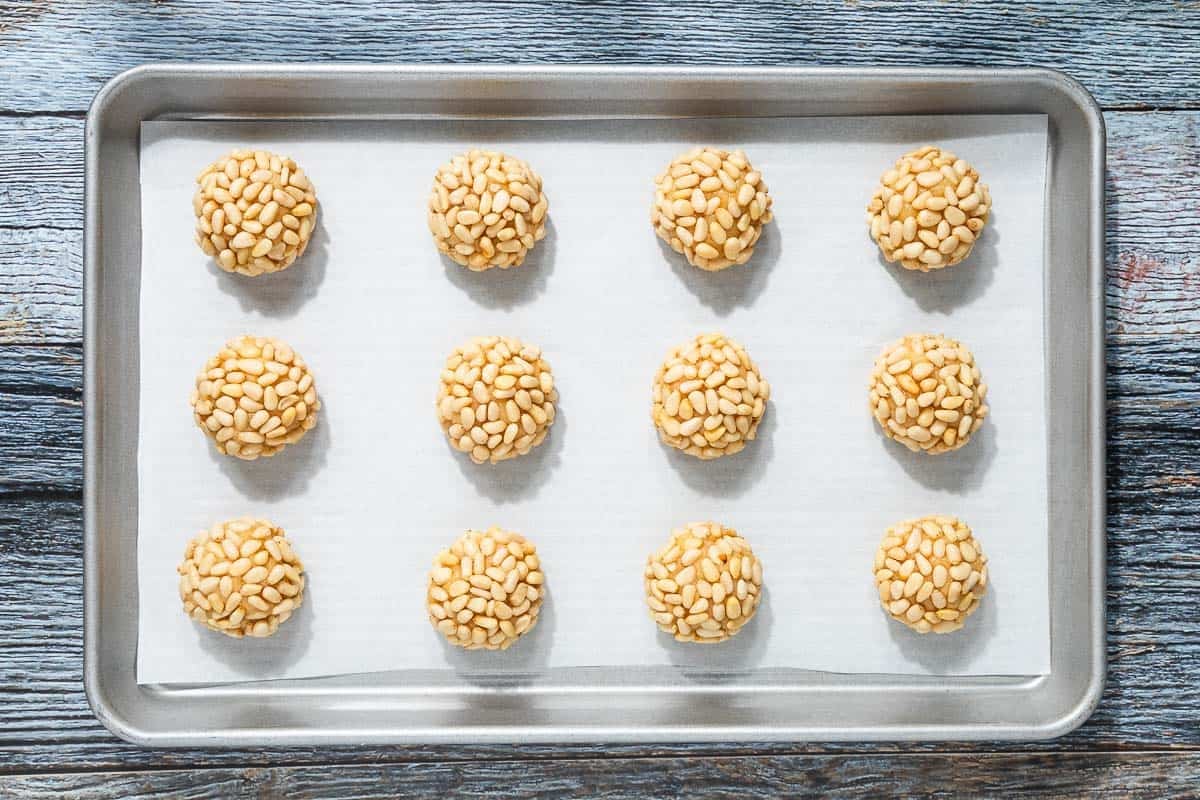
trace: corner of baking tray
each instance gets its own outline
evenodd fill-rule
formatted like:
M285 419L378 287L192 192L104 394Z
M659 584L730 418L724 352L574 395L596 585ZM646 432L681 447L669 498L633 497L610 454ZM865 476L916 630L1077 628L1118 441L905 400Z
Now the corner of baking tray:
M1092 668L1091 675L1085 690L1076 703L1062 715L1037 729L1033 738L1040 740L1056 739L1074 731L1084 724L1095 712L1101 700L1106 681L1105 657L1102 650Z
M1077 80L1061 70L1048 67L1033 67L1021 71L1050 90L1054 91L1070 102L1085 118L1093 138L1093 144L1100 143L1101 166L1103 164L1103 146L1106 131L1102 108L1087 88Z
M108 731L124 741L138 746L149 747L157 743L151 735L135 726L113 706L102 688L95 659L85 659L84 678L85 696L94 715Z
M124 70L106 82L95 95L87 113L87 136L89 141L102 123L109 108L126 93L137 89L146 82L162 74L163 66L158 64L143 64Z

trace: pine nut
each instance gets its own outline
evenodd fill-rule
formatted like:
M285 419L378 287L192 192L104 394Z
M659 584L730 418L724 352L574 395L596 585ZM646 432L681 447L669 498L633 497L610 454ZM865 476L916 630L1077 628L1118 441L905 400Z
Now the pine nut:
M482 271L496 267L503 269L520 266L528 253L545 235L545 217L548 201L542 190L542 180L525 161L497 152L472 150L455 157L438 170L429 198L427 221L437 249L457 263L473 271Z
M975 169L954 155L934 146L926 146L900 157L892 169L884 173L867 207L867 222L870 233L888 262L899 262L905 269L927 271L956 265L968 256L986 222L991 201L987 187L979 182ZM959 228L968 231L969 236L961 236L954 231ZM924 247L913 246L917 238Z
M526 454L543 441L554 421L558 396L549 364L542 357L539 349L511 338L493 336L473 339L458 348L448 357L441 375L436 404L440 425L454 448L467 453L475 463L497 462Z
M245 517L213 525L189 541L177 572L180 576L180 595L186 615L213 630L238 638L246 636L263 637L273 635L302 603L304 584L303 567L281 529L266 520ZM282 590L269 579L276 574L295 578L288 588L291 597L284 599ZM199 589L192 589L193 581Z
M652 387L652 418L664 443L701 459L711 459L738 452L755 437L769 397L769 386L741 345L719 334L705 334L671 350L657 372Z
M648 558L644 572L646 600L651 616L662 630L682 642L713 643L726 640L736 634L757 610L762 584L762 567L747 542L733 530L712 522L699 522L674 530L666 545Z
M503 650L534 627L545 595L544 580L535 546L518 534L494 527L483 532L470 530L434 558L427 591L427 608L431 624L453 644L469 649Z
M772 220L771 199L760 173L751 169L744 154L711 148L697 148L676 158L655 180L655 193L649 217L657 235L695 266L706 271L720 270L749 260L765 224Z
M316 424L320 403L315 391L313 379L304 361L282 341L267 337L242 336L227 342L222 349L207 362L198 376L190 400L197 425L213 439L218 451L247 460L273 455L287 445L297 441ZM298 388L302 383L305 387L303 403L287 402L296 399ZM294 374L300 380L277 381L280 374Z
M921 633L945 633L960 629L967 616L974 612L986 590L986 558L968 526L955 517L935 515L901 522L888 528L876 553L872 569L881 604L892 618ZM916 551L920 571L912 571L903 583L894 578L892 552Z
M868 386L868 408L886 437L900 442L911 449L934 455L964 446L982 424L989 410L986 401L987 390L971 352L957 341L930 334L912 334L889 345L876 360Z
M251 276L287 269L306 250L318 207L315 192L299 167L289 158L258 151L235 150L207 167L197 178L198 187L193 203L197 218L197 240L205 252L215 256L217 264L225 271ZM300 233L279 239L280 229L273 228L281 206L293 210L293 219L304 216L308 227L297 225ZM206 234L216 236L217 232L232 238L218 247ZM231 173L235 176L224 189L220 185ZM256 168L260 162L269 166ZM237 254L247 250L244 258Z

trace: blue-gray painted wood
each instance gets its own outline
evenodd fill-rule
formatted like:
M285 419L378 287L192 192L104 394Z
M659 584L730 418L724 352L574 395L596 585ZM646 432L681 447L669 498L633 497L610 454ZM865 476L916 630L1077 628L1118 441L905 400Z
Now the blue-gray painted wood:
M1150 753L1077 753L1037 756L987 753L975 755L927 755L897 759L883 770L878 756L789 755L780 757L654 758L620 759L591 758L517 763L503 758L466 763L371 765L335 769L313 766L144 772L38 775L0 781L0 792L15 800L57 800L63 796L128 800L211 798L354 798L386 800L400 796L487 800L516 797L543 800L582 797L610 800L644 800L662 797L714 797L741 800L770 800L781 797L828 798L925 796L1031 798L1194 798L1200 777L1200 754L1165 757Z
M1094 748L1200 748L1200 616L1193 593L1198 563L1193 553L1200 538L1200 499L1197 495L1200 437L1194 437L1196 380L1200 372L1200 338L1114 337L1109 349L1109 481L1108 624L1109 678L1098 712L1080 731L1060 741L1016 748L1030 752ZM463 759L517 755L531 758L576 757L596 752L588 747L385 748L320 750L302 748L247 752L145 751L115 742L90 715L81 689L82 549L77 451L67 446L65 456L46 461L61 477L25 487L24 493L0 497L0 623L0 769L55 769L67 764L107 769L133 766L213 764L306 764L325 757L345 762ZM0 348L0 409L28 404L34 407L77 397L79 377L78 346ZM649 748L656 754L714 753L729 754L891 750L896 747L740 745ZM79 418L33 416L19 425L35 438L53 423L78 432ZM617 754L645 754L648 748L624 747L604 751ZM943 744L906 748L930 753L946 749ZM962 749L980 751L992 748L985 745Z
M1200 113L1169 113L1105 114L1108 136L1107 205L1107 308L1109 332L1152 335L1200 333L1200 250L1195 243L1200 205ZM1196 55L1200 59L1200 36L1197 40Z
M1195 245L1195 209L1200 208L1200 112L1107 112L1108 135L1108 330L1127 335L1200 334L1200 252ZM0 240L0 344L78 342L81 329L82 202L83 120L43 116L0 118Z
M1200 5L1191 2L1027 4L997 0L922 5L845 2L742 4L722 10L644 0L587 4L435 0L348 6L306 0L225 8L200 0L156 4L41 0L0 0L0 797L387 796L408 793L480 796L591 794L612 797L672 796L690 792L761 798L802 791L828 796L835 785L853 793L1043 796L1191 796L1200 774L1200 604L1195 595L1200 537L1200 257L1195 255L1200 229ZM1083 81L1105 106L1108 128L1109 532L1108 575L1109 680L1098 712L1080 731L1055 742L1020 745L824 745L753 744L635 747L588 746L315 748L225 751L138 749L115 740L90 716L81 686L80 343L82 208L82 114L95 90L122 68L164 59L752 64L937 64L1058 66Z
M330 3L317 0L229 5L201 0L152 3L118 3L89 0L4 0L0 5L9 22L0 32L0 111L83 111L105 79L135 63L167 60L518 63L658 63L734 65L927 65L1054 66L1074 74L1108 107L1200 107L1200 84L1195 79L1195 41L1200 32L1200 7L1190 0L1131 3L1112 0L1034 4L999 0L927 4L834 0L709 4L632 0L515 2L511 0L375 0L369 3Z

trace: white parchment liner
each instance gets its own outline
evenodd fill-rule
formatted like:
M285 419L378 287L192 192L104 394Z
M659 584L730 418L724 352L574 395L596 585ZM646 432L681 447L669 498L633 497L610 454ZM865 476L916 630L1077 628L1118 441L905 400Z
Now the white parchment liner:
M592 666L727 666L918 674L1034 675L1049 670L1043 284L1046 119L1042 116L615 121L152 122L142 125L142 218L138 680L145 683L217 682L403 669L517 669ZM317 186L321 222L307 254L282 274L251 279L223 274L194 246L193 176L226 150L247 144L293 155ZM478 467L448 447L434 416L437 373L447 353L468 336L510 334L542 346L558 380L561 413L546 443L530 456L493 467ZM244 514L264 515L286 528L310 575L304 607L271 641L233 640L194 625L180 610L175 569L188 538L214 521ZM275 458L246 463L218 455L193 422L187 399L197 371L226 339L242 333L280 336L294 346L314 370L323 407L317 429ZM551 595L536 631L504 654L467 654L449 650L428 623L422 601L431 557L466 528L494 524L520 531L538 543ZM926 142L939 142L973 163L991 189L995 212L975 253L957 268L922 276L883 264L867 234L863 209L880 175L901 153ZM425 203L436 166L473 144L505 149L531 162L550 196L550 233L520 270L473 274L437 255L426 228ZM749 267L703 274L658 243L647 220L653 178L675 154L698 142L742 147L762 173L775 199L775 218ZM766 605L738 638L717 647L677 646L648 620L641 583L644 558L678 524L710 517L737 528L765 562ZM649 418L650 379L669 345L714 329L741 340L774 388L759 440L735 457L705 464L660 446ZM990 390L990 419L964 450L930 459L881 438L866 407L866 380L882 345L910 331L945 332L972 347ZM993 586L964 631L951 636L917 636L881 613L871 575L873 554L888 523L929 513L957 513L973 527L990 560Z

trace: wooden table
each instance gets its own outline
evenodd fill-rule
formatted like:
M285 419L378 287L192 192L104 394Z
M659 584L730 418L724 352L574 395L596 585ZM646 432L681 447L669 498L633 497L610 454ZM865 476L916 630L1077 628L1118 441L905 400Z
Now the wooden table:
M726 12L658 0L571 6L550 0L521 4L480 0L369 3L353 10L320 0L246 4L235 10L207 2L118 3L107 0L0 0L0 796L344 796L440 793L479 796L598 794L614 797L670 796L706 790L751 798L797 793L1020 795L1196 796L1200 789L1200 435L1200 5L1190 0L1136 4L1113 1L1036 7L997 0L908 6L851 0L800 5L739 3ZM758 744L637 747L414 747L223 750L143 750L114 739L91 715L82 688L81 505L81 269L84 114L96 90L115 73L139 63L166 60L294 60L400 62L776 64L1053 66L1081 80L1103 105L1108 129L1108 684L1098 711L1079 731L1056 741L1031 744L842 745Z

